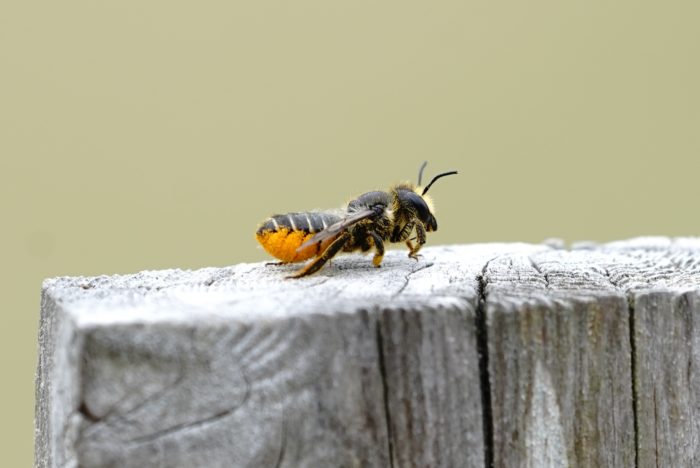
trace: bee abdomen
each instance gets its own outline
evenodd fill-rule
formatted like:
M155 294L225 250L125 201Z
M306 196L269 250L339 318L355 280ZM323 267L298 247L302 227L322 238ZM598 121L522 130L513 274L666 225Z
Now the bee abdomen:
M258 231L259 234L264 231L277 232L284 229L291 231L301 231L314 234L323 230L332 224L340 220L340 217L330 213L314 212L307 212L305 213L292 213L280 215L274 215L261 225Z
M256 238L267 252L284 262L293 262L302 261L317 255L327 244L309 246L301 251L296 251L300 246L318 232L340 220L339 216L330 213L314 212L306 213L292 213L281 215L274 215L263 223L256 232Z

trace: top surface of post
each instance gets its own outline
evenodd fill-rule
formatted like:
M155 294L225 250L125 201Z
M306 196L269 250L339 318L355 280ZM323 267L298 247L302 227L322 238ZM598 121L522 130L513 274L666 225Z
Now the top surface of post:
M158 321L187 321L204 317L215 319L235 318L243 321L292 315L349 311L362 307L393 304L408 305L426 301L435 304L460 298L477 296L480 292L477 278L483 274L486 294L499 294L511 297L543 297L663 289L695 289L700 283L700 238L681 238L647 237L605 244L579 243L568 249L521 243L460 245L425 248L418 262L406 257L404 250L388 251L382 268L373 268L369 257L360 255L342 256L313 276L296 280L284 279L297 265L273 266L258 263L194 270L177 270L145 271L128 275L53 278L44 281L44 290L71 315L78 325Z

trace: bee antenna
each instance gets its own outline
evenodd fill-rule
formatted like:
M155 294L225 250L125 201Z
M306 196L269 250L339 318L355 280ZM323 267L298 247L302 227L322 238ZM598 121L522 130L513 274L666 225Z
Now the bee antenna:
M450 171L440 174L436 175L427 186L426 186L421 195L425 195L433 184L436 181L440 178L451 175L458 174L458 172L456 171Z
M423 172L427 164L427 161L424 161L420 167L418 177L418 185L420 186L421 184Z

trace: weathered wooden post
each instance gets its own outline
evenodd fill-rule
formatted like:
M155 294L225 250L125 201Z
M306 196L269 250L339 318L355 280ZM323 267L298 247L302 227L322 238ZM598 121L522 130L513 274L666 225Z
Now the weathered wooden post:
M580 245L566 251L544 245L494 244L427 248L419 263L405 257L405 252L389 251L381 270L359 255L340 258L316 275L299 280L283 280L287 268L250 264L190 271L171 270L124 276L52 279L44 282L37 385L36 464L43 467L84 466L379 466L656 466L694 466L700 462L700 327L693 326L700 311L700 240L650 238L603 245Z

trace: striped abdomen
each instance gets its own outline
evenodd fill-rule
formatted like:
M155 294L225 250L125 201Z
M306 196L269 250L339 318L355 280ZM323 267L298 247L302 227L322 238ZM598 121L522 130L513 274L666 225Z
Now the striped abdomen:
M323 250L333 241L333 237L319 244L312 245L297 253L297 248L312 237L316 233L340 220L340 216L331 213L319 212L308 212L306 213L292 213L281 215L274 215L263 223L256 232L256 237L258 241L269 254L284 262L299 262L313 257Z

